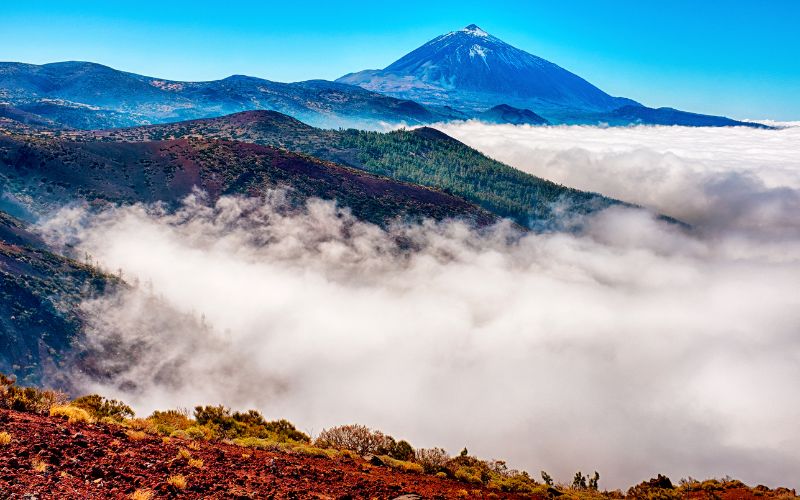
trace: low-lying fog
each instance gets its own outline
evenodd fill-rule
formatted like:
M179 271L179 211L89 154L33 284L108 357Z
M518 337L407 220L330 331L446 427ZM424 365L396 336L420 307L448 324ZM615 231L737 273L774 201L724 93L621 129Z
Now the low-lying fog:
M105 382L82 380L87 390L125 399L144 416L152 409L222 403L238 408L257 407L269 417L286 417L311 434L337 424L356 422L380 429L419 447L443 446L454 455L465 446L478 457L507 459L510 465L569 481L576 470L601 472L601 488L625 487L661 472L677 479L731 475L750 483L797 486L800 457L800 211L800 128L772 130L647 127L627 128L490 126L467 122L439 128L501 161L552 180L633 202L692 224L692 231L659 220L645 210L612 208L589 219L582 234L517 234L506 224L479 234L458 223L381 229L355 221L330 202L312 201L304 213L286 213L279 191L267 200L224 198L212 207L197 195L177 215L151 207L126 207L91 216L80 208L66 209L42 226L53 242L68 242L140 285L128 293L83 304L93 320L88 342L100 351L117 377ZM416 251L402 251L394 241L401 234L415 241Z

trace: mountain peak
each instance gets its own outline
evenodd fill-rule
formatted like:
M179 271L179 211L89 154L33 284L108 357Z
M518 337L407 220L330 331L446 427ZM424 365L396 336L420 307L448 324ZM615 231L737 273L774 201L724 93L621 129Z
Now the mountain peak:
M490 35L475 24L470 24L459 31L472 35L482 37L487 37Z
M339 81L397 97L434 105L454 105L474 111L482 111L499 104L507 104L519 109L534 110L552 114L592 113L609 111L634 102L614 98L576 75L546 60L510 45L473 23L465 27L436 37L381 70L370 70L343 76Z

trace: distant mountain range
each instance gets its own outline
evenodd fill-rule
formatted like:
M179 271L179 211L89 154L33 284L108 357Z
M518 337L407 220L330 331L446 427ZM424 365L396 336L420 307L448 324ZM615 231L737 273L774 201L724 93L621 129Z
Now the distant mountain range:
M276 110L313 124L330 127L345 126L374 128L380 122L420 124L448 118L411 101L386 96L354 86L319 80L286 84L240 75L210 82L180 82L148 77L120 71L97 64L85 62L65 62L40 65L13 63L0 63L0 101L6 108L0 115L27 115L30 120L82 129L109 128L168 122L223 115L245 110L260 109Z
M646 124L704 126L762 125L665 108L652 109L626 98L610 96L582 78L550 62L509 45L472 24L464 29L441 35L384 68L348 74L334 82L319 80L291 83L281 83L237 74L218 81L184 82L139 75L88 62L63 62L39 65L10 62L0 63L0 117L9 117L35 126L98 129L162 123L219 116L249 110L276 110L318 127L376 129L399 125L420 125L453 120L476 119L492 123L539 124L575 123L621 125Z

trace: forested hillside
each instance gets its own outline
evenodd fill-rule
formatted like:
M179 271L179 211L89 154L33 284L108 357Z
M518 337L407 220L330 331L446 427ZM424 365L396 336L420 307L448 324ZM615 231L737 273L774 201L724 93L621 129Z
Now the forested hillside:
M545 229L560 224L562 214L571 215L598 210L617 202L597 194L572 189L523 172L490 158L437 130L425 127L412 130L399 130L386 133L352 130L327 130L314 128L280 113L265 111L253 111L217 118L143 127L94 132L74 132L70 135L78 140L143 141L189 137L211 137L257 143L304 153L399 180L436 188L463 198L503 217L509 217L524 226Z

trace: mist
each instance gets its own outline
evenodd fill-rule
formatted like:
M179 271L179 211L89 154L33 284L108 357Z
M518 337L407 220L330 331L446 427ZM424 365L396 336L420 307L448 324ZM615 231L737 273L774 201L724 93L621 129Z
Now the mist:
M759 236L783 237L788 230L796 237L800 231L800 165L800 126L796 124L777 130L764 130L741 127L701 128L670 126L601 127L575 126L538 127L534 126L488 125L471 121L436 126L441 130L492 157L526 172L579 189L592 191L640 205L691 224L706 231L723 232L755 233Z
M128 290L82 304L90 322L85 343L105 378L76 373L75 379L85 390L125 399L143 416L153 409L222 403L237 408L258 408L271 418L288 418L310 434L334 425L358 422L410 441L416 447L442 446L455 455L464 446L480 457L503 459L536 475L542 469L567 482L576 470L601 472L601 488L625 487L663 472L673 478L733 476L751 484L798 486L796 472L800 467L800 403L794 391L800 376L800 256L798 130L490 126L466 122L442 130L514 166L563 183L617 197L651 210L615 207L586 218L579 233L523 234L508 222L479 231L457 221L380 228L359 221L333 202L313 199L299 210L290 208L279 190L262 199L225 197L213 204L197 192L176 212L143 205L113 208L97 213L82 207L66 208L40 226L51 243L91 257L135 285ZM692 224L690 228L661 220L660 212Z

